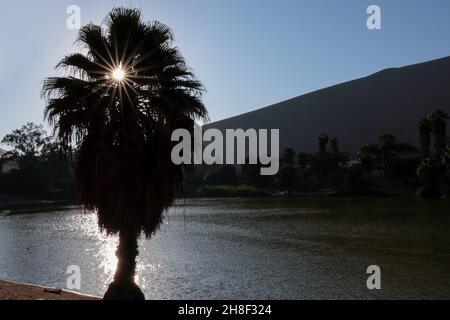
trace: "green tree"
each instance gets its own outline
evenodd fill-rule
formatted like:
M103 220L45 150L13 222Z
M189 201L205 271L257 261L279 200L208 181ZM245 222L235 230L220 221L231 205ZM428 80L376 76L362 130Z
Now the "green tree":
M380 157L382 167L383 166L384 170L388 170L389 166L393 159L395 155L396 147L397 144L396 139L392 134L386 133L382 135L381 135L378 140L378 146Z
M298 165L302 168L306 168L306 167L309 163L311 158L309 154L303 152L299 152L297 156L297 161Z
M281 161L282 165L288 165L293 166L295 161L295 155L296 155L295 151L291 148L286 148L283 152L282 156L281 157Z
M0 187L4 193L16 195L22 195L38 197L44 199L73 200L73 179L71 162L61 156L59 149L59 145L51 141L42 125L37 125L29 122L27 125L15 130L6 136L3 142L12 147L12 151L5 155L5 159L1 162L14 160L19 165L19 169L10 172L2 177L3 182Z
M236 167L233 165L219 165L215 170L211 170L209 174L206 176L205 180L205 184L208 185L235 185L239 182L238 181L236 170Z
M194 195L198 188L202 187L204 183L205 176L207 175L207 170L206 166L202 165L190 165L184 167L183 170L184 179L183 184L183 195L191 196Z
M63 200L75 200L73 161L69 157L65 157L62 153L61 146L54 142L46 144L42 149L41 156L41 162L46 166L51 196Z
M301 170L303 178L304 180L306 177L306 172L308 164L310 163L311 157L310 155L303 152L299 152L297 156L297 162Z
M420 150L415 146L411 144L407 143L397 143L395 147L395 152L396 154L407 155L416 155L420 153Z
M364 170L367 174L368 173L374 169L377 165L378 159L378 148L376 145L372 144L368 144L361 146L358 151L358 160L361 166Z
M47 134L42 125L37 125L33 123L27 123L27 124L7 135L3 138L2 143L11 147L12 148L11 153L16 157L35 157L39 155L44 147L50 143L50 140Z
M286 165L281 168L278 174L279 186L284 190L288 191L289 195L293 189L295 185L296 179L296 173L295 168L291 165Z
M335 155L328 153L320 153L312 157L311 166L311 171L318 180L319 184L323 186L329 186L324 184L328 183L335 184L332 180L331 182L329 178L333 178L333 180L336 180L342 168L341 167L340 157L336 157Z
M444 181L446 189L446 197L449 198L450 196L450 146L447 146L447 147L442 158L442 161L445 168L446 172L444 179Z
M91 24L85 26L80 30L79 43L84 51L64 57L58 66L69 73L66 77L47 78L44 83L43 94L47 99L46 117L55 130L59 142L66 146L75 145L80 147L75 166L76 183L80 204L85 210L97 212L100 228L110 234L119 234L118 263L114 279L105 295L105 299L144 299L143 294L134 281L138 251L137 240L142 231L148 238L152 236L162 221L162 212L172 204L176 191L182 182L182 168L171 161L171 135L174 129L183 128L192 131L195 118L206 119L207 113L202 101L203 88L190 71L179 51L173 44L172 30L160 22L143 23L140 11L136 9L116 8L109 13L103 26Z
M370 185L366 175L364 174L364 170L360 164L359 164L351 166L348 170L347 181L347 187L352 194L362 194L367 191L367 190Z
M273 176L265 176L261 175L261 168L263 167L260 163L256 164L249 164L248 158L245 163L246 164L241 165L241 169L240 176L241 179L244 184L258 187L263 188L270 188L272 184L273 180Z
M435 159L427 158L419 164L417 170L417 174L423 181L425 185L421 194L422 196L429 197L434 197L439 196L439 181L443 176L445 172L445 168L441 162Z
M450 146L447 146L447 147L444 153L443 158L443 162L450 170Z

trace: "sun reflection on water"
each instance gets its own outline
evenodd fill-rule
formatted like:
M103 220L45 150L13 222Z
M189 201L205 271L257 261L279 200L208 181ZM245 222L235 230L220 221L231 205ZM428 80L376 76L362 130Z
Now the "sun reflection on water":
M98 219L95 213L90 214L81 214L72 216L68 228L81 240L88 239L93 245L85 249L86 257L92 257L92 262L97 264L90 265L96 269L99 274L99 280L106 286L113 280L117 267L118 258L116 256L116 252L119 240L117 236L109 236L99 230L98 223ZM151 273L157 273L161 272L162 266L158 264L151 264L141 257L146 255L145 241L141 238L139 245L140 256L137 257L137 261L135 281L142 289L146 289L146 281L144 275Z
M108 281L112 281L115 272L117 267L118 260L116 256L116 252L118 243L117 237L109 237L105 236L101 241L100 249L98 255L100 262L100 267L103 271L108 280Z

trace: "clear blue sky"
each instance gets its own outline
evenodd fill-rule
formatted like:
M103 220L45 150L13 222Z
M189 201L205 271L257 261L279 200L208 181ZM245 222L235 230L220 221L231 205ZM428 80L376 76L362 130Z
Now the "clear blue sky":
M205 101L213 121L240 114L331 85L368 75L384 68L407 65L450 55L450 0L204 0L78 1L52 0L4 0L2 4L2 17L0 21L0 37L2 41L0 52L0 137L29 121L43 123L43 101L39 98L43 78L56 74L53 67L64 55L74 51L73 43L78 34L66 28L67 8L70 4L80 5L82 12L82 25L91 22L100 23L112 7L122 5L142 8L146 20L159 20L174 29L177 44L200 80L204 83L208 91ZM382 11L382 31L369 31L366 26L366 10L369 4L378 4Z

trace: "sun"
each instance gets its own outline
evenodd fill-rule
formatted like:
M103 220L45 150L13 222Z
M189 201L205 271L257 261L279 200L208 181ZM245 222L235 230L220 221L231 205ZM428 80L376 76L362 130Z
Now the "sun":
M123 66L120 66L113 70L112 75L113 79L119 82L123 81L126 77L126 75L125 70L121 67Z

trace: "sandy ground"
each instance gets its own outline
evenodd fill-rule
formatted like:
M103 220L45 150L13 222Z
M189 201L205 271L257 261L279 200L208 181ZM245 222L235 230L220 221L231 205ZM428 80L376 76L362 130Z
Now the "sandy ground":
M99 300L100 298L94 296L82 295L77 293L59 289L42 287L42 286L33 285L25 284L2 280L0 280L0 300Z

